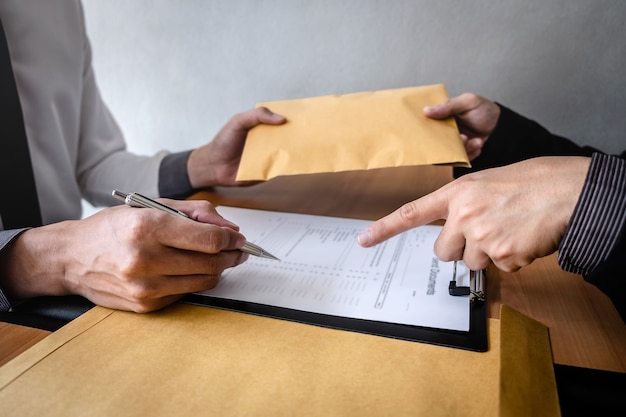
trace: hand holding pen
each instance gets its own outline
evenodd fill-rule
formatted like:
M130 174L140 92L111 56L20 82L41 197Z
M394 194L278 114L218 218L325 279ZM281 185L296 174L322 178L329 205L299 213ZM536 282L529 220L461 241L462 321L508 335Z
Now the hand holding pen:
M136 207L152 208L182 217L189 218L185 213L176 209L137 193L125 193L114 189L111 196L129 205ZM278 258L261 248L261 247L250 242L246 242L239 250L252 255L270 259L279 260Z
M6 275L17 277L11 281L13 293L22 298L50 295L80 295L103 307L140 312L154 311L171 304L190 293L208 290L216 286L225 270L238 266L247 260L249 255L237 249L243 246L246 239L232 223L222 217L211 204L205 201L162 201L190 215L195 221L158 210L117 207L106 208L80 220L65 221L26 230L10 244L10 258L28 259L7 269Z

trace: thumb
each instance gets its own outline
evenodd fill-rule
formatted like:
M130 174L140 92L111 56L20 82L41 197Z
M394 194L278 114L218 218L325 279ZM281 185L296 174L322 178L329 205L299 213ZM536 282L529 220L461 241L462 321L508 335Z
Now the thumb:
M424 107L423 112L427 117L438 120L444 119L448 118L452 116L452 102L451 104L452 99L449 99L444 102L429 106Z
M286 122L286 118L283 116L275 113L264 107L258 107L238 114L232 117L222 130L223 131L247 132L254 127L260 124L267 124L278 125Z
M288 120L283 116L273 112L265 107L260 107L254 110L258 113L258 119L259 123L263 123L268 124L277 125L285 123Z
M431 118L438 119L443 119L458 116L478 107L479 107L481 102L480 97L472 93L465 93L440 103L432 106L426 106L423 110L425 115Z

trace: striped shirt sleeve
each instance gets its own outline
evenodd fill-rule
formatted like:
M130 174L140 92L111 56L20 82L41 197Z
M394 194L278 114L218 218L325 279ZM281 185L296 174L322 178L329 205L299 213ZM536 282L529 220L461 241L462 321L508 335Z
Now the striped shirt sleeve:
M11 305L9 301L0 288L0 312L6 312L10 310L11 309Z
M558 261L561 268L566 271L584 275L588 274L602 262L606 259L617 242L626 223L626 160L619 157L594 152L584 186L559 248Z

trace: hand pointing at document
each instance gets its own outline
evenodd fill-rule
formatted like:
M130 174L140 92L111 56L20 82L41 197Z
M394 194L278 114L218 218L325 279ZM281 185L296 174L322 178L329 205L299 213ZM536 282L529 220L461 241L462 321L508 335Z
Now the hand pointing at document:
M487 267L491 260L499 268L506 271L515 271L536 259L553 253L558 248L583 186L589 165L589 157L540 157L499 168L486 170L466 175L421 198L404 205L392 213L380 219L359 234L358 241L361 246L368 247L373 246L409 229L441 219L447 219L442 231L435 244L435 252L440 259L446 261L463 260L469 268L476 270Z
M463 260L470 269L484 269L491 261L502 270L515 271L540 257L548 255L557 250L582 190L589 167L590 158L578 156L546 156L465 175L428 195L406 204L390 214L374 223L359 235L358 242L365 247L373 246L401 232L442 219L447 220L435 245L436 255L443 261ZM472 161L481 156L486 142L490 139L499 124L505 123L501 120L501 106L470 92L423 109L427 116L436 119L455 118L468 155ZM522 144L508 142L508 137L501 137L504 146L514 147Z
M461 138L472 163L472 169L455 169L454 174L461 177L426 196L408 203L372 224L358 236L359 243L365 247L373 246L395 235L438 219L447 219L435 245L435 252L443 261L464 260L468 267L476 270L486 268L491 262L504 271L515 271L541 257L558 251L557 261L562 270L580 275L609 296L622 317L626 318L626 291L623 280L626 218L626 150L619 155L610 155L588 146L581 146L566 138L552 133L540 124L509 109L475 94L467 93L423 109L426 115L434 119L455 118Z

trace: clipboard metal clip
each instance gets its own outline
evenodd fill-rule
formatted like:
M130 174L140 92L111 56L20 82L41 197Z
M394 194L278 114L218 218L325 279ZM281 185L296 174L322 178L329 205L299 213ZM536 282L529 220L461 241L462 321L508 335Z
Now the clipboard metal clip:
M469 270L470 279L469 286L457 286L457 261L454 261L453 276L449 284L449 294L452 296L470 296L470 302L474 302L479 301L483 302L486 300L486 296L484 288L485 282L485 270Z

